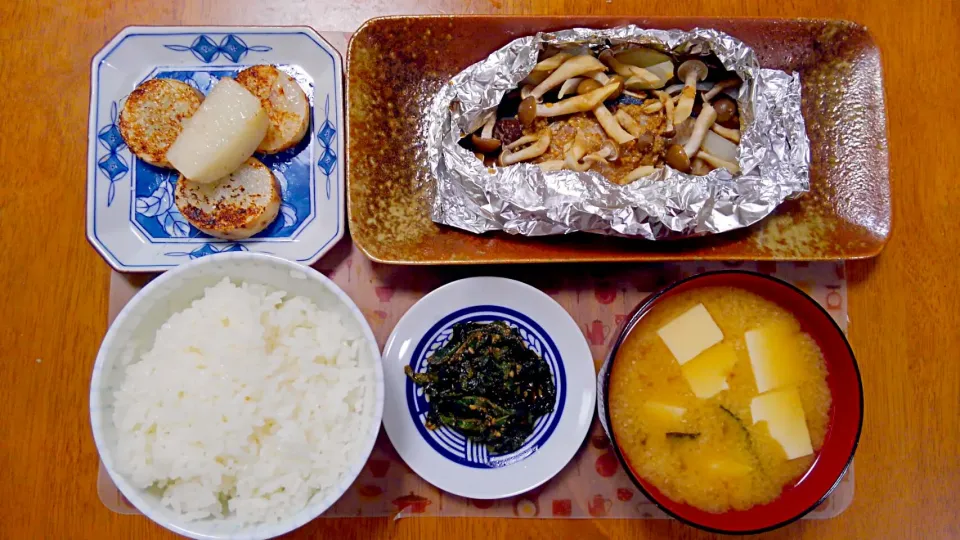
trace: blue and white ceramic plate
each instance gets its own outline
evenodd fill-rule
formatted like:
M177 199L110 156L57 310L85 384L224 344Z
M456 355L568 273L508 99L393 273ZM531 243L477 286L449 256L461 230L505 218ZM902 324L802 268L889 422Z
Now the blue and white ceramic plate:
M384 427L395 448L411 469L436 487L457 495L477 499L492 499L512 496L537 487L557 474L577 452L589 429L594 415L596 394L594 365L589 347L577 324L561 306L547 295L528 285L504 278L478 277L450 283L426 295L403 316L386 343L383 356L386 385ZM515 328L525 343L547 363L555 382L557 399L553 412L538 419L534 431L521 448L510 454L492 455L484 445L474 443L456 431L445 427L430 431L424 424L429 406L422 389L414 385L404 374L404 366L411 366L415 372L425 372L428 358L450 340L453 324L464 322L488 322L503 321Z
M268 253L308 265L316 261L344 235L344 174L340 158L343 154L343 111L342 62L338 52L309 27L126 27L92 59L87 182L87 238L116 271L161 271L202 256L222 252L247 251ZM246 241L221 241L198 231L180 215L173 201L177 172L152 166L133 156L118 131L118 115L128 94L140 83L154 77L181 79L206 94L219 77L232 76L247 66L272 63L293 76L300 83L310 100L312 117L308 134L297 147L276 155L258 156L274 173L282 186L283 200L279 217L265 230Z

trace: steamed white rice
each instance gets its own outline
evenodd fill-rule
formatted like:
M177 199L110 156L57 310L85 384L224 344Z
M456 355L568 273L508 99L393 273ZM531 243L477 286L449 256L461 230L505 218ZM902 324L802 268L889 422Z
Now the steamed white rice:
M175 314L157 331L153 347L126 367L122 386L115 393L113 421L119 435L116 468L138 487L161 491L163 504L191 519L211 517L241 520L245 523L274 522L301 510L313 496L324 497L357 458L369 427L372 406L363 407L373 389L373 368L359 328L352 319L321 309L305 297L285 298L286 293L247 283L238 286L225 279L184 310Z

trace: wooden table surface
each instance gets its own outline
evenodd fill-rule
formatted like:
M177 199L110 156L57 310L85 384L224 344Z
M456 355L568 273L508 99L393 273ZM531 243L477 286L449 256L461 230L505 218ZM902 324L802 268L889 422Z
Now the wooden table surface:
M95 486L98 460L88 421L88 383L98 345L106 329L109 269L84 238L84 197L90 57L123 26L133 24L307 24L319 30L350 31L375 15L407 13L482 13L745 16L845 18L868 25L881 49L885 76L895 217L892 239L879 259L848 263L851 339L859 359L865 389L866 417L856 464L856 493L852 506L836 519L793 524L769 537L908 538L960 538L960 197L960 101L955 97L960 83L960 3L940 1L860 0L525 0L389 0L335 2L320 0L66 0L16 0L0 3L0 245L7 246L0 260L0 496L0 538L156 538L173 536L144 518L113 514L98 501ZM317 519L292 536L300 538L577 537L691 538L707 536L673 521L579 520L407 519L398 522L386 519Z

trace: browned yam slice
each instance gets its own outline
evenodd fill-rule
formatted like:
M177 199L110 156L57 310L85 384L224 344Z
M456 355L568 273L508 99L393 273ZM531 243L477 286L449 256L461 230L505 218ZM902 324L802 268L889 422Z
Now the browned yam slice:
M238 82L259 98L270 119L270 126L264 139L257 149L258 152L270 154L277 153L291 148L300 142L306 134L309 124L309 102L303 90L293 78L271 65L256 65L242 71L235 77Z
M196 228L212 236L232 240L245 239L263 230L277 217L281 203L281 186L269 168L255 158L249 158L243 165L226 177L214 182L204 184L191 181L182 176L178 179L175 194L175 202L181 214Z
M186 83L171 79L151 79L139 85L127 98L121 111L119 121L120 132L130 150L139 158L153 165L169 168L173 168L166 158L167 151L180 134L183 121L193 115L203 100L203 95L198 91Z

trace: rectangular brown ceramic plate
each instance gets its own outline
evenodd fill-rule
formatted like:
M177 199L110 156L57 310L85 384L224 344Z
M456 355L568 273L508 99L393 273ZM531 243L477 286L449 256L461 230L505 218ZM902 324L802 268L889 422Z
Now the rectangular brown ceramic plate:
M865 27L844 21L751 19L443 16L439 17L394 17L369 20L352 36L347 55L348 142L347 171L350 231L358 247L375 261L402 264L466 264L544 262L701 260L809 260L865 258L879 254L890 232L890 196L885 112L879 51ZM667 242L658 242L583 234L532 238L502 234L475 235L432 223L428 210L429 181L419 134L425 109L439 87L460 71L519 36L574 27L600 28L631 24L649 28L713 28L732 34L754 48L763 67L801 72L804 115L811 144L811 192L800 199L783 204L776 213L753 227L713 236Z

